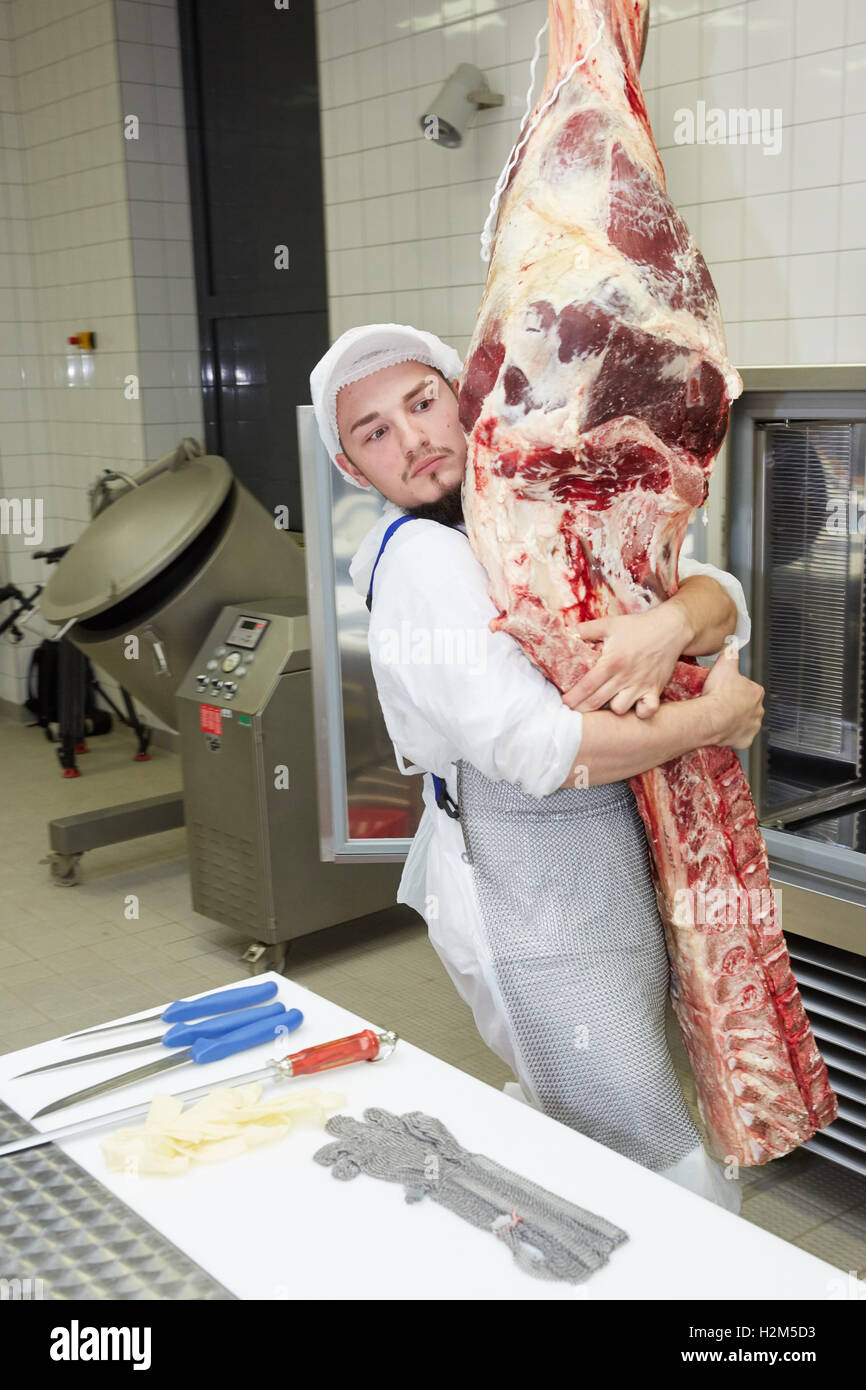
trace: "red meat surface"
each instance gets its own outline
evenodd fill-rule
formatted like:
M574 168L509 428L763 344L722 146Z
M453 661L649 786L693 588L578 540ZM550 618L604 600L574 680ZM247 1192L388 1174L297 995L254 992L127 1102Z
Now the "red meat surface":
M715 289L702 255L669 198L638 79L647 0L550 0L549 67L536 112L604 28L587 61L572 73L525 143L501 201L487 283L461 382L460 413L469 441L463 506L471 545L487 572L501 625L560 690L571 688L599 656L599 648L574 634L577 622L610 614L643 612L677 592L679 552L691 517L706 498L710 474L742 383L728 359ZM671 963L673 1003L695 1078L701 1115L714 1156L752 1166L787 1153L836 1118L836 1102L793 976L770 883L767 855L746 779L733 749L717 746L694 752L630 780L647 833L656 891ZM663 697L674 701L698 695L707 671L689 657L678 664Z

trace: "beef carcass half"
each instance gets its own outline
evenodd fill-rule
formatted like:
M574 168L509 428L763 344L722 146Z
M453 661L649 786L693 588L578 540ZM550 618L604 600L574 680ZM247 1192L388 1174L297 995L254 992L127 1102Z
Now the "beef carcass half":
M523 144L502 197L486 287L460 386L461 423L469 438L463 505L470 543L488 575L500 622L552 682L566 691L597 661L600 648L576 637L575 623L610 614L643 612L677 591L678 556L693 509L701 506L741 380L728 360L716 295L705 261L668 197L638 78L647 21L647 0L550 0L549 67L536 116L563 77L568 77ZM629 779L648 835L652 870L670 958L673 1003L697 1086L700 1111L714 1156L752 1166L787 1153L836 1118L836 1102L792 973L769 879L767 854L745 777L733 749L713 746ZM699 694L707 670L688 657L677 664L663 698L675 701Z

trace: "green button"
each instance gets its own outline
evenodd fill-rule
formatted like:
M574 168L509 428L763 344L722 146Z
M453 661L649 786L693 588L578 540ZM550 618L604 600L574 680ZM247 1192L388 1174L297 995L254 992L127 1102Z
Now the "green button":
M247 727L251 726L251 719L247 716L238 716L238 724Z

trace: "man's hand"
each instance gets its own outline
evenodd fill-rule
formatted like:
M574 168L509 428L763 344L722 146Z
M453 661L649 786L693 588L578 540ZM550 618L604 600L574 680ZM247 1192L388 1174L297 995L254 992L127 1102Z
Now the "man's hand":
M633 715L614 716L608 711L589 712L583 720L583 731L576 758L561 787L594 786L627 779L700 748L723 744L741 750L749 747L758 734L764 712L764 689L739 673L736 642L727 643L725 653L719 656L703 683L702 693L691 699L664 701L651 719L640 721Z
M763 702L765 691L763 687L744 676L739 670L737 641L730 641L717 659L705 681L700 697L707 708L711 708L711 715L718 729L717 743L739 749L748 749L760 730L765 712Z
M683 606L669 600L642 614L613 616L584 622L575 627L576 635L588 640L603 639L602 655L594 667L572 688L562 695L563 702L571 708L584 712L601 710L607 703L613 713L623 714L632 709L641 718L651 717L659 707L661 693L671 677L674 666L693 636L688 614Z

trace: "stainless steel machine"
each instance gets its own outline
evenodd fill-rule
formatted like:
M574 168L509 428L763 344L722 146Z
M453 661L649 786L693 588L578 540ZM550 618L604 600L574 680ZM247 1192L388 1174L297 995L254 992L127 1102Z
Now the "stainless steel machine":
M767 718L744 760L769 854L772 880L782 886L783 925L797 983L839 1102L839 1118L807 1142L806 1149L866 1175L866 872L866 585L863 508L866 449L866 373L862 365L743 368L744 394L734 403L727 445L731 567L743 583L754 626L741 668L766 688ZM835 911L834 898L849 905L844 916Z
M863 755L866 724L866 584L862 508L866 451L866 373L862 367L837 366L752 368L743 370L744 392L732 409L728 462L731 566L743 582L754 626L741 669L767 688L767 718L747 757L748 775L776 878L866 906L866 762ZM866 955L866 935L859 950Z
M344 920L362 916L394 902L400 868L388 863L338 865L320 860L317 814L315 741L311 684L310 629L303 599L264 600L226 606L212 625L178 691L177 725L180 732L193 903L196 910L265 942L278 944Z
M315 746L304 550L297 537L279 529L266 509L237 481L224 458L204 455L196 440L186 439L172 455L135 476L109 473L112 487L87 529L59 562L39 601L41 615L171 728L180 731L184 793L148 798L51 822L52 870L58 883L77 883L82 853L95 847L187 824L193 901L198 910L243 933L253 942L244 958L258 968L281 968L287 940L395 904L400 862L347 865L321 862L314 757ZM286 787L276 790L275 765L285 768Z
M97 514L54 571L40 599L41 616L62 626L74 644L171 728L176 728L175 694L207 628L224 604L246 594L303 598L305 591L304 553L293 537L275 527L273 518L234 477L225 459L214 456L185 454L154 475L151 469L129 480L131 486Z

